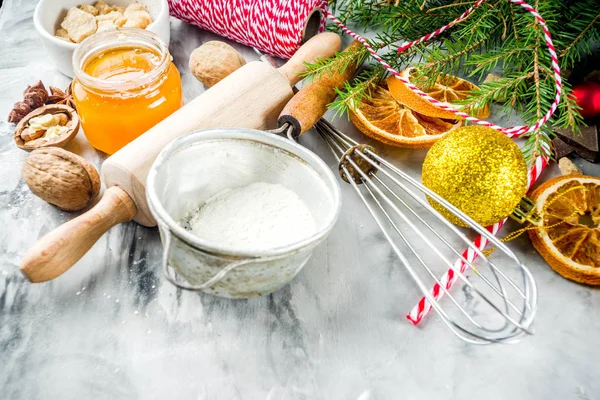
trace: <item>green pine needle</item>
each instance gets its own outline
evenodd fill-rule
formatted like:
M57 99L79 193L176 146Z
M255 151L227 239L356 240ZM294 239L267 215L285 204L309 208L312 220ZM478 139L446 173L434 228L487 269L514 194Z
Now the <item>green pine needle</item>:
M330 7L340 19L360 32L368 30L379 32L369 42L394 69L401 70L409 66L418 66L418 75L427 77L423 85L431 85L445 75L465 75L480 87L459 103L469 112L484 108L492 103L502 104L502 111L519 113L527 124L533 124L546 113L554 98L555 90L551 64L541 28L531 15L520 7L505 0L490 0L474 11L466 20L426 43L416 46L401 54L396 51L398 45L406 40L415 40L450 22L475 3L470 0L330 0ZM560 65L565 75L585 56L592 52L592 44L600 42L600 10L596 0L532 0L532 4L546 21L560 58ZM578 108L571 96L571 87L565 83L560 106L549 122L540 131L528 136L524 149L527 160L531 162L549 145L552 138L552 125L577 128L583 121ZM353 83L347 84L331 107L338 113L346 113L369 95L370 88L386 77L385 70L371 59L371 67L360 73ZM368 57L368 53L363 49L349 53L338 53L333 59L321 60L309 65L307 75L315 77L342 71L352 65L361 65ZM492 72L501 75L500 79L480 83Z

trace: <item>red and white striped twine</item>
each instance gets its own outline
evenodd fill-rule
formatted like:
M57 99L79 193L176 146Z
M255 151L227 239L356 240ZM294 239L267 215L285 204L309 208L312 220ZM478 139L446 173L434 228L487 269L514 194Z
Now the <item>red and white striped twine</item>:
M304 28L311 12L316 9L327 10L327 0L175 0L168 0L172 16L235 41L285 59L289 59L302 44ZM326 21L323 14L320 31L324 30Z
M290 58L301 45L303 30L310 12L317 7L346 33L363 44L374 58L384 66L388 72L400 80L416 93L438 107L451 112L470 122L495 129L504 133L511 138L532 132L538 132L539 128L549 120L556 110L560 101L562 89L561 73L556 52L545 21L534 8L524 1L518 0L506 0L520 6L533 15L543 31L550 56L556 87L555 99L546 114L534 126L520 126L504 128L469 115L431 97L404 78L380 57L364 38L350 30L327 10L327 0L169 0L171 15L238 42L283 58ZM449 290L457 278L456 270L464 272L467 266L460 258L432 288L431 293L436 300L441 299L444 293L442 286ZM478 0L474 5L449 24L415 41L400 46L397 51L402 52L417 44L427 41L466 19L475 9L483 4L487 0ZM552 149L545 145L544 154L538 157L529 172L529 188L535 183L548 163ZM432 307L424 296L419 302L406 316L413 324L417 324L429 313ZM477 253L470 247L461 254L468 262L473 262L477 257ZM480 236L472 244L482 251L488 244L488 240ZM506 219L486 229L495 235L505 223ZM325 27L324 18L321 22L321 31Z

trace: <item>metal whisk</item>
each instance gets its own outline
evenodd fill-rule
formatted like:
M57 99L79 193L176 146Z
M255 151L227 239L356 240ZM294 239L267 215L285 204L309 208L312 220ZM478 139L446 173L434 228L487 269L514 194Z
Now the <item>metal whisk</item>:
M530 272L509 248L484 228L444 199L378 155L373 147L358 143L340 131L322 117L314 126L339 162L340 177L352 186L367 208L401 262L438 315L453 333L464 341L475 344L504 343L516 343L526 334L533 334L530 328L537 309L537 288ZM494 257L501 266L499 267L477 248L464 232L451 223L429 204L424 195L437 202L479 234L486 238L496 249ZM462 283L465 298L462 302L448 291L436 274L435 268L452 269ZM271 133L286 135L289 139L294 140L294 127L287 122ZM434 284L438 285L448 298L444 307L430 292ZM467 260L461 252L465 245L478 256L474 262ZM467 277L451 260L461 260L471 272ZM254 49L262 61L277 65L273 58Z
M314 126L339 161L340 176L350 184L364 203L401 262L441 319L455 335L467 342L478 344L501 342L516 342L526 334L531 334L530 326L535 316L537 299L537 290L531 273L519 260L513 252L484 228L445 200L378 155L374 148L357 142L341 132L326 120L322 119ZM430 205L423 195L436 201L468 225L471 229L487 238L496 248L494 259L498 258L499 267L484 254L468 239L466 234L447 220ZM433 269L437 267L452 268L462 282L465 298L462 302L442 285ZM438 283L448 298L443 305L431 295L431 285ZM480 256L474 262L470 262L461 255L465 245ZM453 263L457 258L465 262L472 273L464 274Z

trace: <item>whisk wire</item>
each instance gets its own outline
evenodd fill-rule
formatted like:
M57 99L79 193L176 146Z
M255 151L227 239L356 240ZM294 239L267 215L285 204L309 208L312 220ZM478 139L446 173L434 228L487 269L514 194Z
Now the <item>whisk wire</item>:
M447 327L459 338L469 343L476 344L489 343L502 340L500 339L486 339L477 335L473 335L468 329L464 328L452 320L445 311L429 292L424 284L419 277L417 273L411 266L407 259L394 242L387 230L375 211L359 189L354 180L349 180L350 183L364 203L378 225L394 251L413 279L419 288L431 304ZM349 176L349 173L346 167L342 167L346 175ZM462 307L458 306L459 310L468 315ZM392 222L391 222L398 232L397 225ZM392 218L386 213L388 221ZM476 327L482 326L475 322ZM455 305L459 304L454 300ZM470 316L467 319L472 320ZM438 282L437 278L433 278Z
M413 186L422 191L427 195L434 198L452 211L465 216L462 212L449 203L434 192L416 182L413 178L409 176L378 155L367 148L364 150L370 157L366 155L361 151L354 152L375 168L385 174L389 179L406 192L410 194L410 190L387 171L375 163L372 159L376 160L387 167L395 173L410 182ZM527 297L507 276L490 261L484 253L480 250L460 231L436 210L419 197L413 197L420 205L436 215L442 223L460 237L464 243L477 253L480 258L488 262L491 268L495 269L502 277L506 279L513 288L523 298ZM500 243L503 245L503 250L516 261L520 263L517 257L500 241L487 230L481 227L474 221L467 217L466 222L470 222L470 225L481 228L478 233L485 233L493 244ZM328 122L323 119L323 124L327 129L330 134L340 137L340 141L345 141L353 146L357 145L357 143L339 131ZM457 251L453 247L449 246L467 265L474 269L473 265L469 262ZM414 214L424 223L441 239L436 230L431 228L415 213ZM388 190L397 200L401 200L394 191L388 188ZM370 178L375 178L381 183L383 182L374 175Z
M378 199L375 195L371 190L369 186L365 186L365 187L389 222L393 228L403 240L407 246L415 256L415 257L419 262L425 269L434 280L439 284L441 284L431 269L427 267L427 265L422 258L414 249L410 243L405 237L400 230L392 218L382 205ZM448 297L459 309L465 317L479 328L482 329L484 328L468 314L466 310L462 309L456 299L448 292L446 288L442 286L442 289Z
M500 342L511 343L532 332L529 328L535 314L537 293L533 278L527 269L509 249L489 232L435 193L424 187L410 176L397 168L368 147L360 144L341 132L326 120L322 119L314 126L331 151L340 161L341 176L351 185L365 205L401 262L411 276L430 304L453 333L465 341L478 344ZM486 327L465 309L438 278L396 223L386 206L390 208L443 263L455 273L456 278L461 280L470 291L475 294L502 317L504 322L501 327ZM486 238L513 261L520 269L523 282L523 290L517 285L458 229L422 198L418 196L400 179L404 180L423 194L435 200ZM468 260L436 229L428 222L381 178L376 175L378 172L434 216L447 228L480 257L478 263L485 263L493 275L495 283L483 274L481 270ZM377 214L382 214L393 231L398 235L409 252L424 269L458 310L478 331L474 331L453 320L434 297L408 259L395 242L384 220ZM453 264L432 242L398 206L404 208L438 240L459 259ZM502 306L493 301L476 286L460 269L461 263L473 271L492 292L502 300ZM508 282L509 286L523 302L523 307L517 306L510 298L504 282ZM357 162L360 157L371 168L366 172ZM516 314L516 318L511 315L511 310ZM350 167L356 174L350 173ZM365 193L360 188L361 183Z
M355 168L362 178L366 188L379 205L380 204L371 189L375 190L402 219L428 246L434 253L440 257L446 266L454 270L467 286L480 296L483 300L497 311L502 314L505 318L516 326L524 330L526 330L509 315L499 308L473 285L462 273L454 268L454 266L428 238L423 233L418 227L414 225L406 215L386 196L383 193L378 187L373 184L371 179L367 176L351 158L348 158L348 162ZM418 254L410 244L403 234L399 232L402 239L406 243L413 254L420 260ZM504 300L507 296L503 286L501 286ZM361 151L356 150L359 155ZM482 325L476 324L478 327ZM486 280L487 284L490 282ZM404 201L401 202L405 205ZM487 328L482 329L487 330Z
M457 329L464 331L460 327L455 324L429 292L412 267L404 255L397 246L385 228L383 224L372 207L359 189L357 184L350 178L350 183L364 203L378 225L394 251L411 276L425 296L431 303L432 306L436 311L442 320L453 333L460 338L468 342L476 344L477 341L461 334ZM345 166L342 168L346 176L351 176Z
M370 178L376 181L387 190L389 194L395 198L399 202L410 210L414 217L418 219L423 224L463 262L469 266L473 271L477 271L473 264L469 261L457 250L436 230L403 201L385 182L375 175ZM486 276L480 275L480 278L484 280L499 296L506 296L505 291L501 292L497 287L487 280ZM431 270L425 264L424 267L432 277L440 286L446 295L450 296L446 288L442 285ZM457 273L459 278L468 285L472 286L468 279L460 271L456 270L456 265L452 264L450 267ZM512 302L508 301L507 304L511 306L516 313L522 314ZM472 245L465 236L465 240L470 247ZM500 287L503 291L503 286L499 284ZM488 260L491 266L491 261Z
M457 250L435 229L422 218L411 208L384 182L375 175L369 178L376 181L382 186L398 201L408 208L417 219L422 223L463 262L478 274L476 267L469 261ZM492 268L509 282L522 298L527 298L516 285L503 274L501 270L497 268L493 262L478 249L472 243L466 236L439 214L437 210L431 208L430 211L440 217L448 228L452 230L467 246L475 251L480 255L480 259L489 263L490 268ZM382 173L398 186L405 190L408 189L384 169L380 169ZM494 286L483 274L479 276L495 291L500 294L499 289ZM429 208L429 205L424 202L424 200L417 197L415 199L422 207ZM369 158L365 156L362 152L358 151L356 153L369 163ZM455 270L460 278L466 282L466 278L460 272ZM516 306L510 303L514 308L517 312ZM499 286L503 291L503 285Z

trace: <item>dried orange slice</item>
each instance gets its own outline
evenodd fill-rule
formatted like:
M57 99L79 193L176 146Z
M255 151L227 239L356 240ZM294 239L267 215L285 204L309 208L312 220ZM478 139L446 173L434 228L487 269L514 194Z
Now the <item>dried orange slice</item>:
M385 86L379 85L370 90L370 98L363 99L362 104L355 109L350 111L350 118L354 125L366 135L385 143L396 146L414 148L429 148L438 140L448 133L461 126L463 122L455 120L446 120L424 116L406 107L393 98Z
M415 78L416 69L410 66L399 74L430 96L446 105L461 109L460 105L452 104L454 101L466 99L472 90L479 90L479 87L472 83L457 77L449 75L443 76L434 84L430 87L425 87L417 82ZM387 82L390 92L394 98L411 109L421 114L433 117L448 119L454 119L461 118L449 111L444 110L438 106L431 103L414 92L399 79L393 76L387 77ZM484 119L490 117L489 109L487 106L483 109L479 110L474 116Z
M531 197L535 201L545 228L530 230L529 234L534 246L550 266L563 277L579 282L594 285L600 285L600 178L581 175L568 175L549 180L534 191Z

